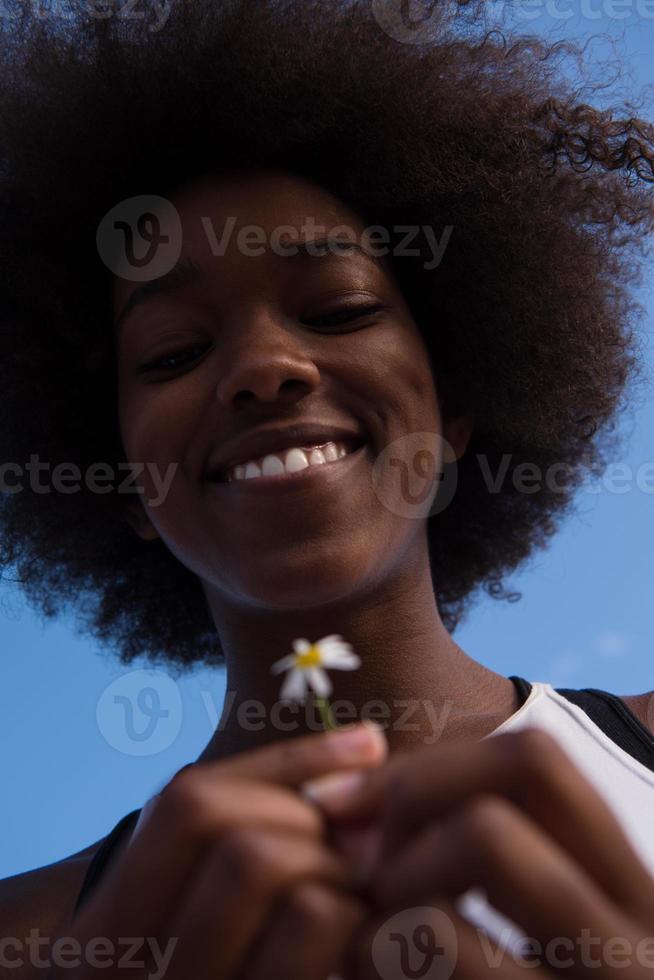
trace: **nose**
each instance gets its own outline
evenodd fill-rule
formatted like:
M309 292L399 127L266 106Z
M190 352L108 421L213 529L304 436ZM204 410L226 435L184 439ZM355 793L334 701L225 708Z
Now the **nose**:
M307 354L298 338L292 336L291 331L273 323L267 318L262 318L239 331L239 338L226 352L227 368L221 375L217 385L217 397L222 406L231 411L246 408L256 408L261 403L287 405L294 403L315 390L321 380L317 365Z

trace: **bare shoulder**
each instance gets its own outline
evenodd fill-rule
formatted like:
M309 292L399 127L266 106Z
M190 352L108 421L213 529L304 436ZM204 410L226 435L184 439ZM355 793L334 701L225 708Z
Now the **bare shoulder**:
M55 934L58 925L71 916L86 872L94 855L103 842L103 838L83 850L51 864L0 880L0 906L3 935L14 937L20 941L29 936L31 929L38 929L41 936L51 936Z
M636 695L624 696L620 695L619 697L650 733L654 736L654 692L647 692L647 693Z

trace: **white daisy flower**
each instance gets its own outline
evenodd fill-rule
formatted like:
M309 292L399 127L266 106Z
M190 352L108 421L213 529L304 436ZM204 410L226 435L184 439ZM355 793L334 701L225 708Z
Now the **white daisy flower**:
M293 643L294 653L284 657L272 665L271 670L273 674L289 671L281 689L280 698L301 702L305 701L307 690L312 689L321 700L327 697L332 693L332 685L326 673L326 669L354 670L361 665L360 659L353 651L351 646L339 634L331 634L312 644L305 638L296 639Z

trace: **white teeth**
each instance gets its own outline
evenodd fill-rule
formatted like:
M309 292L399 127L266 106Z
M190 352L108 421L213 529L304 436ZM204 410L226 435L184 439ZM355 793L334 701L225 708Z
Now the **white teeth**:
M279 454L269 454L257 461L252 461L234 466L228 473L227 478L229 482L236 480L251 479L263 476L273 476L296 472L311 466L320 465L340 459L347 454L346 446L342 443L329 442L319 448L305 449L295 447Z
M283 462L278 456L272 455L268 455L264 458L261 469L263 476L279 475L285 472L285 467Z
M294 448L287 453L285 464L285 470L290 473L298 471L306 468L310 465L307 456L303 450Z

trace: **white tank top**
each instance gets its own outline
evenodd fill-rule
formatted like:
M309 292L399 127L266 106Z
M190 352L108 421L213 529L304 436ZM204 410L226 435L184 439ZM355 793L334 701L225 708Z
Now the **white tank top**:
M560 694L548 683L532 681L532 689L526 701L519 710L485 738L534 726L545 730L556 739L572 761L607 803L621 825L635 852L654 878L654 772L609 737L589 716L583 709ZM474 925L490 934L494 940L509 950L519 952L525 937L524 932L489 904L483 890L475 888L460 896L456 909Z

